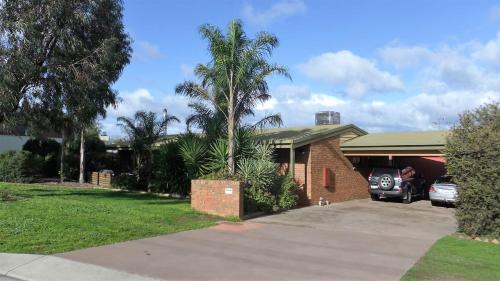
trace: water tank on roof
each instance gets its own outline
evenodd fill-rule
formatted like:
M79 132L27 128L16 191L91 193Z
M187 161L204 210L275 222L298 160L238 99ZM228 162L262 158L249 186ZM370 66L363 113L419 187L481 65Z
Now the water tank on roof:
M315 115L315 124L318 125L327 125L340 124L340 114L339 112L331 111L320 111L322 112L317 112Z

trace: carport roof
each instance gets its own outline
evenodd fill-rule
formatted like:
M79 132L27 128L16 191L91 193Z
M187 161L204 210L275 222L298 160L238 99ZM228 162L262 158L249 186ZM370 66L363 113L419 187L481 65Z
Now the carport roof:
M448 131L418 131L414 132L392 132L367 134L345 142L341 145L341 149L349 151L358 150L436 150L441 150L445 147Z
M278 147L284 148L289 147L298 147L333 136L342 134L351 131L359 135L365 135L367 132L352 124L338 124L336 125L324 125L308 127L288 128L277 128L265 129L258 133L257 139L261 141L266 141Z

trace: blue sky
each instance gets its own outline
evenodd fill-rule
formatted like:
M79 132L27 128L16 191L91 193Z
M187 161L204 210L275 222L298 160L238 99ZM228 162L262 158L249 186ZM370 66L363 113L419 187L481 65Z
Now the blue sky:
M122 133L115 125L117 116L132 116L136 110L149 110L159 112L165 107L183 121L189 113L186 97L173 94L175 85L187 79L193 79L192 69L196 64L209 62L206 42L201 39L197 31L200 24L209 23L224 28L231 19L242 19L249 37L262 30L274 33L281 41L271 60L288 67L293 81L277 77L269 80L272 99L258 107L257 117L269 113L281 112L286 127L313 125L315 111L326 110L340 111L343 122L355 124L369 131L442 129L455 121L458 113L488 101L500 99L500 2L496 1L319 1L291 0L263 1L200 1L125 0L124 20L126 29L134 41L132 59L114 88L119 91L122 101L117 109L109 109L107 118L101 121L103 130L115 138ZM186 129L183 123L171 125L170 133L182 132Z

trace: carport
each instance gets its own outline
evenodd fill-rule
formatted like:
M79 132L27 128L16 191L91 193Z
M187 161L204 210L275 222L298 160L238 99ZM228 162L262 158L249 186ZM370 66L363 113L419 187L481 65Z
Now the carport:
M421 131L417 132L400 132L376 133L364 135L345 142L341 144L341 149L344 154L366 178L374 167L402 167L411 166L425 178L427 185L431 184L440 176L446 173L445 164L446 160L443 152L446 141L447 131Z

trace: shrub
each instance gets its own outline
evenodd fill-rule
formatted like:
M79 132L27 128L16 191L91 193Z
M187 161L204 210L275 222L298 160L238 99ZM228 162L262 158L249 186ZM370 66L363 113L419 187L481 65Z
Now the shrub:
M279 197L278 201L278 205L280 209L289 209L293 208L297 206L299 197L298 195L299 187L297 183L293 179L290 175L282 176L281 180Z
M41 175L44 177L55 177L58 175L59 161L60 145L57 141L50 139L30 139L24 144L22 149L40 157L43 161L41 168L40 166Z
M254 146L254 152L251 158L245 158L238 161L237 170L237 174L246 185L245 190L245 211L250 212L263 211L268 212L273 211L278 209L276 188L278 183L279 177L277 173L277 165L273 162L271 157L272 153L271 147L267 144L258 144Z
M152 190L156 192L173 193L181 195L185 195L189 194L189 188L190 184L186 169L182 158L180 154L178 143L168 143L159 147L155 152L153 157Z
M139 184L138 184L136 175L128 173L123 173L118 175L117 175L112 178L112 187L121 189L134 190L139 189Z
M9 151L4 153L0 154L0 181L11 182L33 182L36 178L40 177L41 170L43 166L43 160L38 156L34 155L27 151Z
M206 162L207 147L205 143L205 140L193 134L187 134L179 137L179 152L182 158L188 174L189 179L195 179L201 176L204 172L204 166Z
M208 153L209 157L209 161L206 165L206 170L209 174L222 175L228 175L228 168L227 164L228 158L228 154L227 141L224 139L218 139L213 142L210 146Z
M238 167L237 171L240 178L245 184L244 204L246 212L253 212L262 211L269 212L278 209L275 193L274 191L278 177L276 173L276 165L273 163L268 161L255 159L243 159L238 163Z
M500 113L497 102L483 106L472 112L466 112L460 116L458 124L453 127L448 138L445 152L447 159L447 168L449 173L453 175L455 180L460 187L458 197L456 214L460 231L472 236L481 235L489 235L500 236L500 133Z

